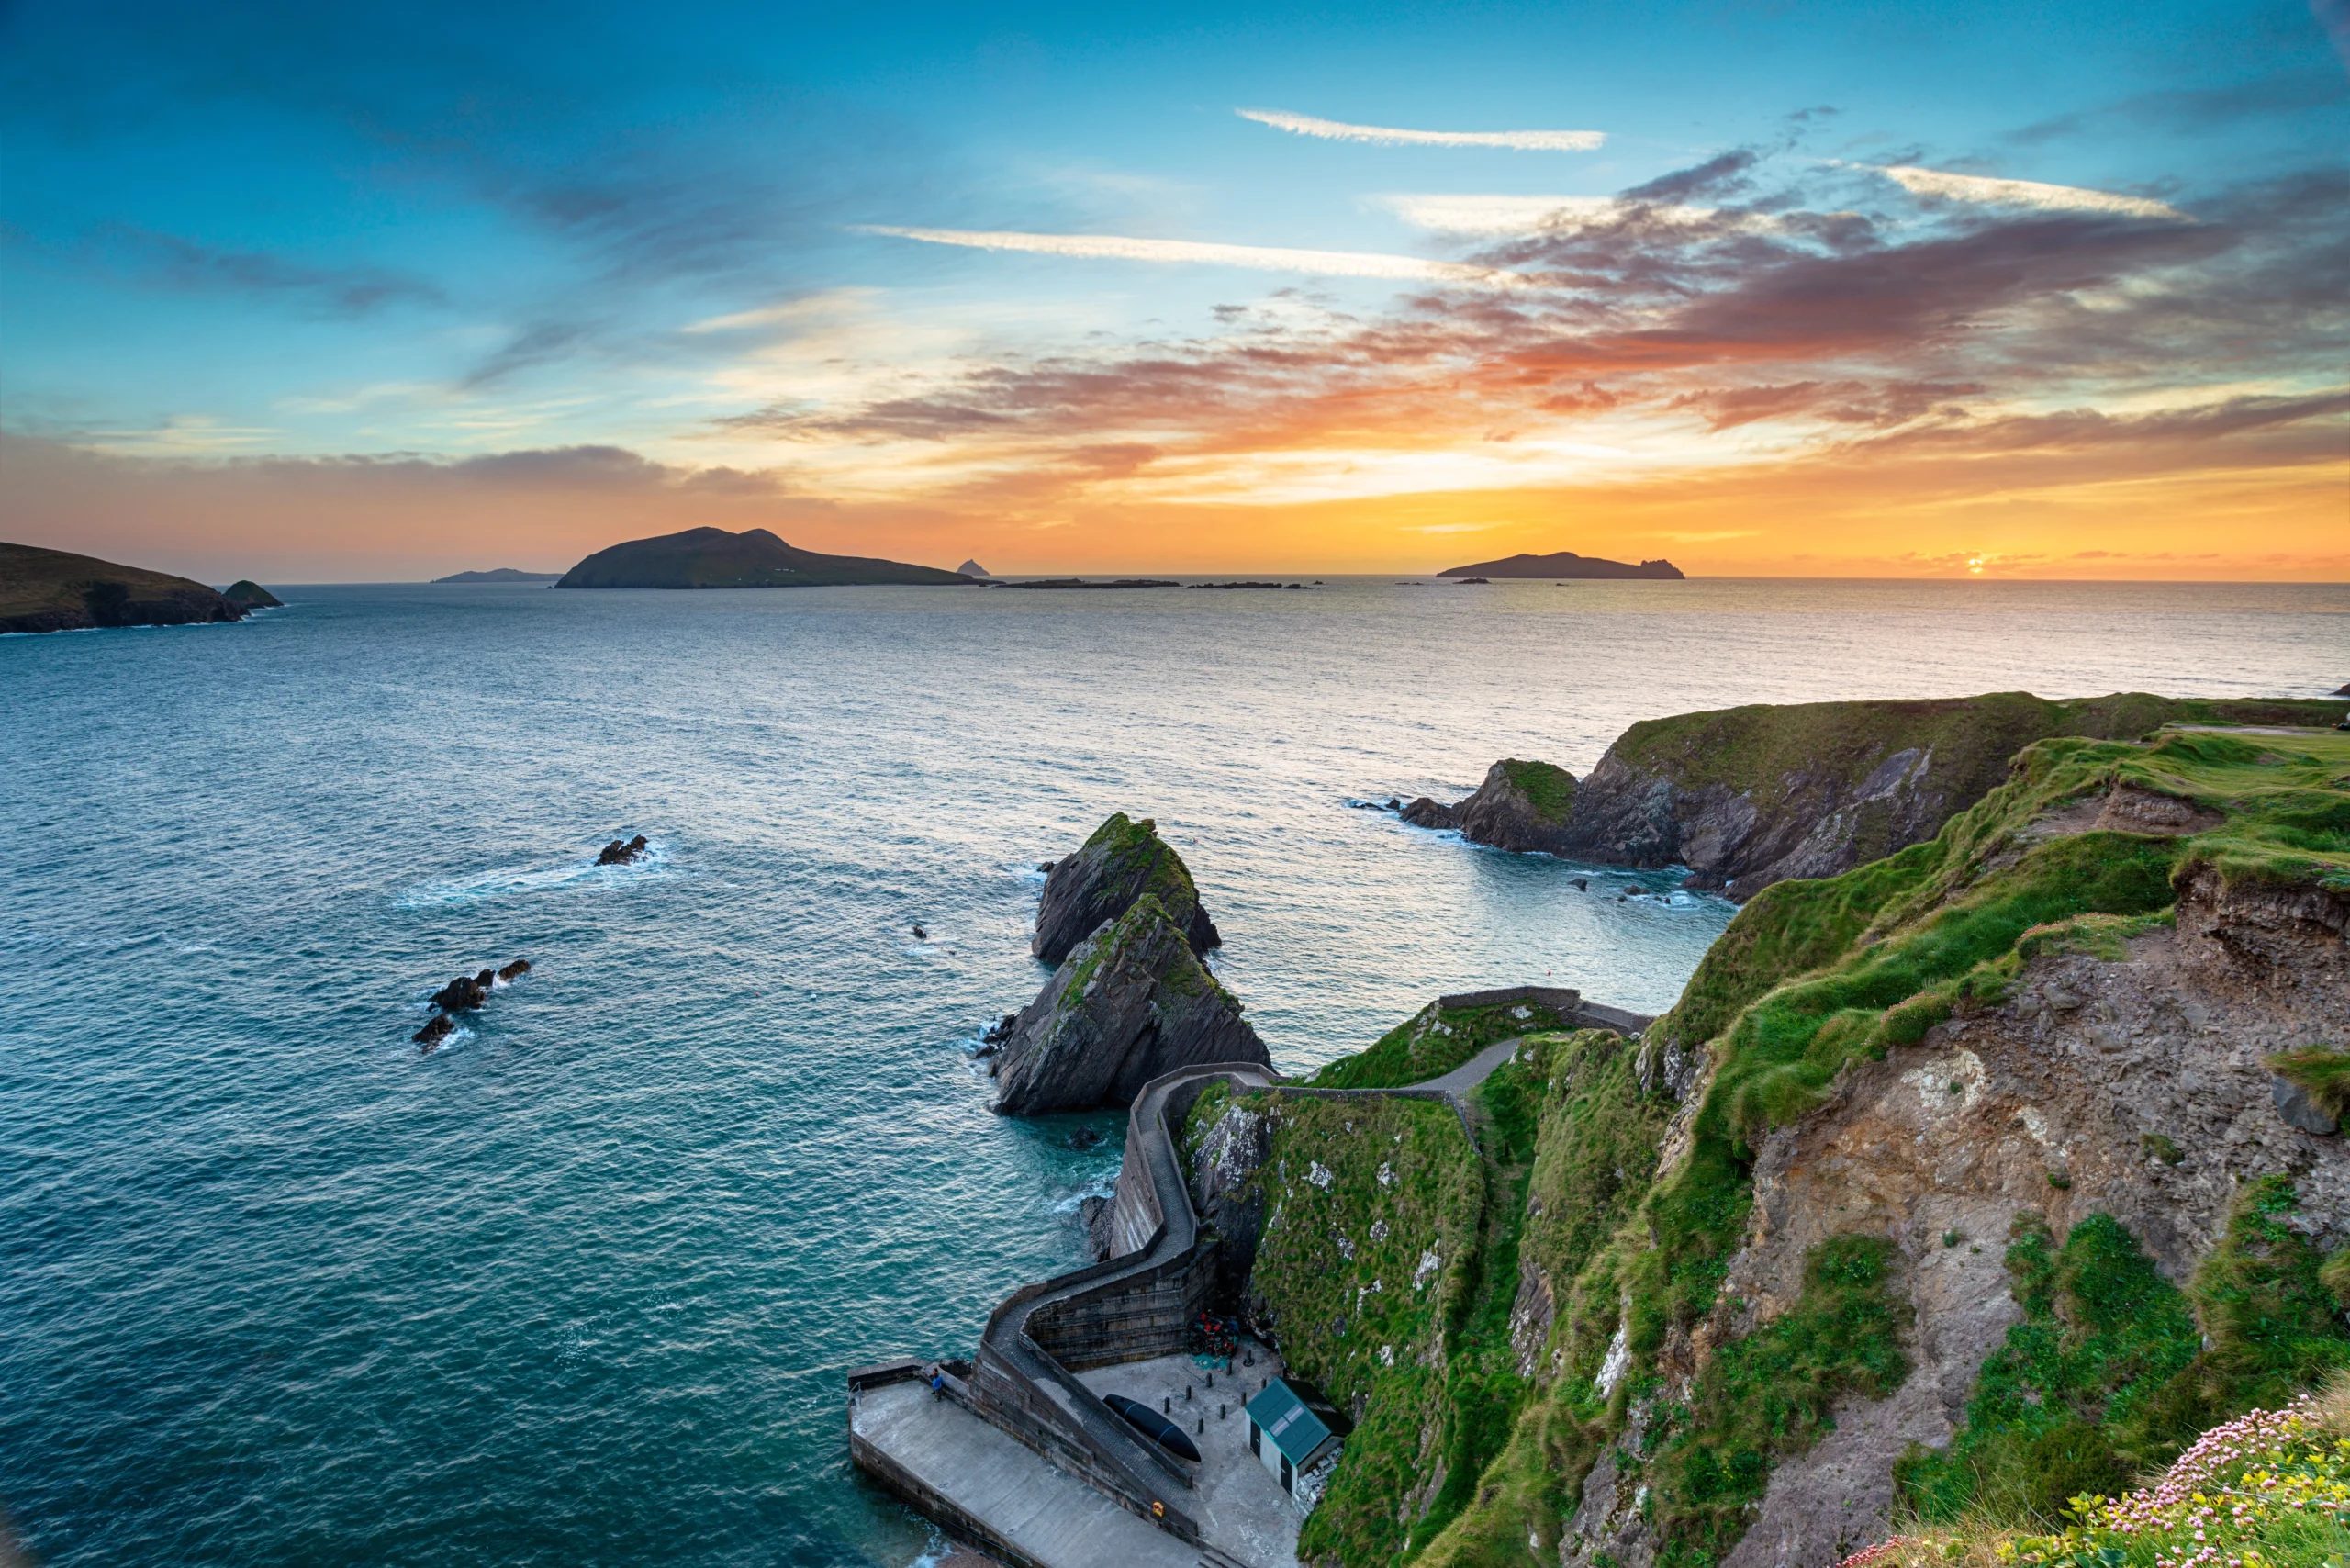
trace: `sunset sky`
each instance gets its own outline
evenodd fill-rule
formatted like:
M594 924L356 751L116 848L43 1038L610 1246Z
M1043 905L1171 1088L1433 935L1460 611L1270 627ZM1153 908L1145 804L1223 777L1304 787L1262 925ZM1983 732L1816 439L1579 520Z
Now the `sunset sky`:
M2012 4L1695 3L1294 6L856 6L152 5L22 0L0 10L6 178L0 204L0 536L228 580L399 579L503 565L556 570L614 541L691 526L768 527L803 547L998 570L1424 570L1527 550L1673 559L1692 574L2350 579L2350 0L2020 0Z

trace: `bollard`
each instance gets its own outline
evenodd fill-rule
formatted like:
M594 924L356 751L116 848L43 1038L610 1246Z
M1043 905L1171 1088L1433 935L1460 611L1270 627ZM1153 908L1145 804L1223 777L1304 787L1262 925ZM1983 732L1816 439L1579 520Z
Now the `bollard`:
M1225 1419L1228 1414L1228 1408L1225 1404L1220 1403L1219 1407L1219 1419L1222 1420Z
M1164 1414L1171 1414L1171 1397L1168 1398L1163 1398L1162 1405Z
M1205 1386L1211 1390L1214 1385L1214 1377L1212 1370L1205 1375Z

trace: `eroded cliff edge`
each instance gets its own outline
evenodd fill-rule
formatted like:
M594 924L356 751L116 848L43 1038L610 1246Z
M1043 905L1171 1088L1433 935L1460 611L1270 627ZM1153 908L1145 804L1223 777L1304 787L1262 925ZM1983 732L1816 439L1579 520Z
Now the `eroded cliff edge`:
M2350 735L2180 727L2133 741L2055 737L2024 746L1994 789L1926 840L1830 879L1777 882L1747 903L1671 1012L1635 1043L1595 1032L1536 1034L1475 1094L1474 1141L1437 1104L1265 1096L1195 1109L1192 1156L1204 1212L1262 1233L1245 1295L1294 1365L1356 1406L1360 1426L1300 1545L1315 1562L1823 1567L1882 1534L1897 1512L2049 1519L2074 1491L2112 1490L2235 1411L2277 1403L2350 1360L2350 1150L2337 1131L2350 1031Z

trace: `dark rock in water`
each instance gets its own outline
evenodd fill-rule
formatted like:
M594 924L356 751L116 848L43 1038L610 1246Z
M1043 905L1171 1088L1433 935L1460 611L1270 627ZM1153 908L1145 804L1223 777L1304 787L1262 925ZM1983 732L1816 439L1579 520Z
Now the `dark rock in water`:
M1414 825L1433 829L1452 829L1460 826L1460 813L1459 806L1441 803L1423 795L1399 810L1402 820Z
M1128 1103L1146 1082L1181 1066L1239 1060L1270 1065L1266 1047L1240 1014L1241 1005L1200 963L1183 932L1155 895L1145 893L1115 923L1104 925L1069 954L1035 1000L1018 1015L998 1064L1000 1114L1034 1114Z
M241 579L224 591L223 596L229 602L245 610L282 607L283 602L266 589L248 579Z
M1117 920L1142 896L1156 898L1166 915L1182 928L1195 953L1221 946L1221 938L1202 905L1188 869L1176 851L1158 836L1154 819L1131 820L1120 812L1108 818L1079 851L1055 863L1041 897L1031 953L1046 963L1059 964L1076 946L1107 922Z
M1588 879L1579 877L1575 879L1573 884L1577 890L1588 890Z
M1087 1235L1091 1255L1097 1261L1106 1260L1112 1254L1114 1243L1113 1219L1114 1204L1111 1199L1099 1196L1089 1196L1080 1201L1078 1211L1080 1223Z
M919 924L915 924L911 927L912 934L917 940L926 940L927 934L924 928Z
M1081 1151L1097 1147L1103 1142L1103 1135L1097 1129L1088 1126L1081 1126L1071 1133L1067 1142L1070 1148Z
M422 1054L430 1054L455 1027L453 1017L445 1013L433 1014L412 1036L412 1040L422 1045Z
M983 1042L993 1045L1001 1045L1010 1038L1018 1020L1018 1014L1006 1014L984 1033Z
M532 965L526 959L518 959L498 969L498 978L502 980L510 981L531 971Z
M1054 869L1055 862L1047 860L1037 863L1036 869L1040 872L1048 874Z
M449 1013L477 1009L483 1006L487 999L484 980L461 975L431 998L432 1004ZM487 978L493 971L483 971Z
M1397 797L1390 797L1383 807L1388 811L1400 812L1403 808L1403 802Z
M607 845L598 857L597 865L601 866L630 864L646 855L648 846L646 836L640 834L625 842L617 839Z
M485 968L475 976L475 985L485 993L489 991L497 978L497 970L491 968Z

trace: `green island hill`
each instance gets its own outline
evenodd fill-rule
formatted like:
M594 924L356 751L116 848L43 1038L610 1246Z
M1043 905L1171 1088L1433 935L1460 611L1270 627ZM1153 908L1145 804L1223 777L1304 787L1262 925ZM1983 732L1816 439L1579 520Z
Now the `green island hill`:
M1683 580L1685 575L1669 561L1662 558L1635 565L1601 558L1582 556L1570 550L1539 555L1522 553L1506 558L1453 567L1437 574L1440 577L1459 578L1465 577L1540 579Z
M207 586L190 579L72 553L0 542L0 633L39 633L114 627L153 626L235 622L248 613L248 604L279 602L256 585L241 581L236 588L262 597L243 603Z
M797 549L767 529L754 528L736 534L711 526L623 543L588 555L553 585L558 588L643 588L688 589L875 585L971 585L974 579L963 574L874 558L830 555Z
M1777 879L1752 894L1669 1011L1636 1038L1490 1010L1432 1008L1312 1081L1352 1088L1420 1081L1516 1034L1516 1053L1467 1092L1468 1125L1430 1099L1312 1099L1282 1086L1202 1094L1180 1131L1186 1173L1251 1265L1234 1305L1357 1423L1298 1540L1301 1562L1345 1564L1828 1568L1897 1529L1933 1545L1915 1562L2154 1564L2127 1531L2110 1529L2031 1556L2028 1541L2076 1526L2076 1498L2120 1495L2244 1411L2278 1408L2350 1372L2350 737L2312 722L2233 725L2170 710L2136 733L2025 735L1992 784L1918 841L1831 876ZM2350 1540L2322 1516L2278 1524L2261 1562L2324 1562ZM1793 711L1807 734L1868 714Z

